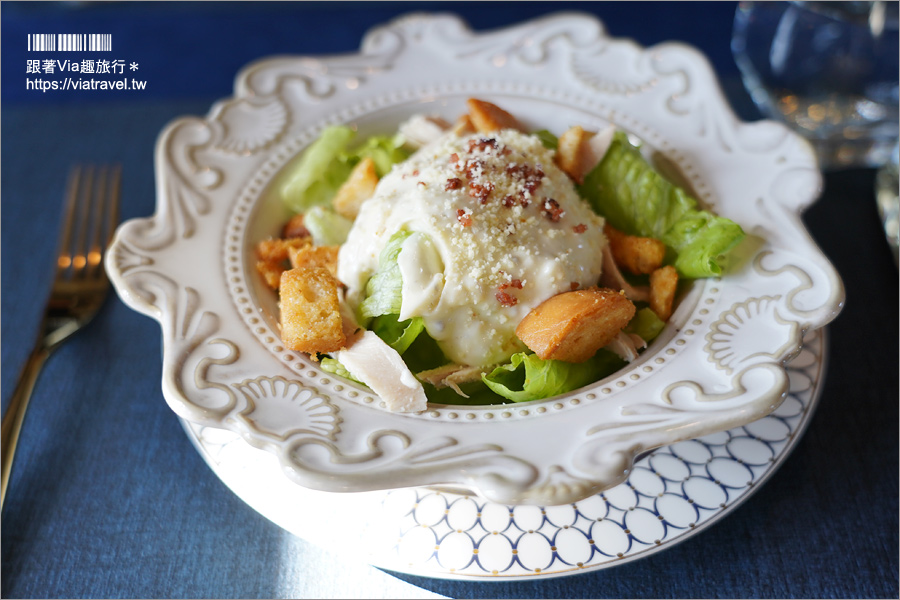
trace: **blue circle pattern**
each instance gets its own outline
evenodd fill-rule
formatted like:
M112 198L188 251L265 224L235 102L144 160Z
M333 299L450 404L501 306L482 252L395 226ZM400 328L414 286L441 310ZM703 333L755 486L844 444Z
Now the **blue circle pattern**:
M423 574L439 572L456 576L510 576L563 574L582 569L611 566L660 548L715 520L757 488L788 453L804 427L816 397L814 393L816 370L821 369L821 335L814 333L808 337L802 354L787 367L792 382L790 394L776 412L749 425L655 450L636 463L627 482L586 500L561 507L528 507L541 511L538 523L533 513L526 519L517 518L514 506L497 505L474 497L416 487L414 503L398 519L398 540L392 549L393 559ZM433 550L413 563L400 550L405 536L424 527L434 536ZM467 559L460 561L457 547L455 565L443 564L441 547L463 534L473 549ZM511 549L506 566L483 564L499 562L496 549L491 549L489 562L478 552L492 536L502 536ZM454 509L474 502L477 512L473 523L466 529L453 527L450 522ZM502 530L485 527L485 509L491 507L495 513L505 506L509 521ZM419 519L417 508L425 502L442 508L443 514L438 519ZM570 555L579 550L588 555L575 560ZM552 516L561 509L568 518Z

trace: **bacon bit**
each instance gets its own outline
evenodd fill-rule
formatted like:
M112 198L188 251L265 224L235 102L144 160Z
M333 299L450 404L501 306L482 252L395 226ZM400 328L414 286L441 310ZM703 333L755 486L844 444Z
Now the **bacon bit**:
M587 227L584 223L573 226L573 231L578 234L581 234L586 232L587 231Z
M516 198L510 195L506 195L503 199L502 201L502 205L507 208L509 208L513 207L516 203Z
M524 186L526 190L532 193L541 185L542 179L544 176L544 174L539 168L528 175L524 183Z
M414 176L418 176L419 175L419 171L418 169L414 169L411 174Z
M459 159L459 157L457 153L452 153L450 156L449 160L451 164L458 165Z
M498 285L498 290L495 296L502 306L509 307L516 305L518 303L518 299L510 294L504 291L509 288L523 289L523 282L519 279L513 279L508 282Z
M574 282L570 282L570 287L571 291L574 291L580 288L580 284L578 282L572 281Z
M472 220L470 214L466 213L465 209L457 209L457 218L460 223L463 227L468 227L472 224Z
M499 303L504 307L511 307L516 305L518 301L517 298L503 291L498 291L495 296Z
M493 138L482 138L477 140L473 139L468 141L468 151L471 153L476 150L483 152L489 148L493 149L497 149L497 141Z
M540 167L535 167L525 164L513 164L506 167L506 173L517 179L523 180L523 187L530 192L534 192L540 185L545 174Z
M445 185L445 190L449 191L450 190L459 189L462 185L462 180L458 178L449 178Z
M557 222L565 215L565 211L560 207L558 202L555 199L549 198L544 201L541 213L552 222Z
M421 185L423 187L427 187L427 185L426 183L422 181L418 181L417 184L417 185Z
M474 198L477 198L481 204L486 204L488 197L494 188L494 184L490 182L483 183L485 184L474 183L470 183L469 188L468 195Z
M478 174L478 172L483 172L484 161L479 159L470 159L466 161L465 168L465 173L469 179L474 179Z
M515 179L522 182L522 190L517 196L519 202L524 209L531 204L526 194L533 194L540 186L545 175L539 166L533 167L526 164L511 164L506 167L506 173Z

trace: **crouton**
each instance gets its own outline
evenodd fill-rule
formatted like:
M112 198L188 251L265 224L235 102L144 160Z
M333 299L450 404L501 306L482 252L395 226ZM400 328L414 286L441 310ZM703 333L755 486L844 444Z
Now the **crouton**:
M341 185L332 201L334 209L341 215L349 219L354 220L358 214L360 206L363 202L372 196L379 181L374 160L370 157L365 157L354 167L348 179Z
M310 237L310 233L304 224L304 217L302 213L292 216L284 226L282 232L282 238L306 238Z
M664 243L654 238L634 236L626 234L614 228L607 223L604 227L604 233L608 240L611 253L616 264L634 274L649 274L661 267L665 256L666 248Z
M296 248L311 245L311 239L303 237L286 238L271 238L260 241L256 247L256 252L258 260L275 262L280 261L287 261L289 258L289 248Z
M276 290L279 288L281 275L285 269L281 262L265 261L261 260L256 262L256 269L263 277L266 283L271 289Z
M287 268L291 250L312 245L309 237L293 237L288 239L280 238L273 238L260 241L255 248L258 260L256 264L257 271L263 276L267 284L273 289L279 289L281 273Z
M666 321L670 318L678 280L678 275L677 271L673 266L669 265L655 270L650 274L650 294L649 301L650 307L662 321Z
M338 293L338 283L326 267L301 267L284 271L280 280L281 302L281 335L284 345L291 350L313 353L324 353L338 351L346 345L346 337L343 330Z
M475 133L475 128L468 114L464 114L458 118L452 127L453 133L458 137L463 137Z
M589 158L588 147L588 141L597 133L588 131L579 126L574 126L563 133L558 139L557 151L555 159L557 166L579 184L583 183L584 177L594 165L588 165Z
M606 288L591 288L566 292L555 295L534 308L517 326L516 334L523 343L543 360L552 359L575 363L587 361L602 347L610 343L635 315L636 307L623 293Z
M328 269L332 276L336 277L337 265L337 259L340 246L314 246L308 245L303 247L289 249L289 259L292 268L309 267L324 267Z
M515 117L506 111L491 103L472 98L467 100L467 104L469 108L469 117L475 129L478 133L488 133L504 129L512 129L521 130L523 129Z
M557 165L577 183L582 184L586 175L592 171L602 160L610 146L615 132L615 127L610 125L599 132L587 131L579 126L572 127L562 134L558 140L556 159Z

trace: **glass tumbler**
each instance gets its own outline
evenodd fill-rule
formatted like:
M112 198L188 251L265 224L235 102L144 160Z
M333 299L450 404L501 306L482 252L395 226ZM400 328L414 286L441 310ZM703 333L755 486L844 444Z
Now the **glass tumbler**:
M898 138L898 68L898 2L770 2L740 2L735 15L732 50L746 87L765 117L785 122L811 142L817 153L821 168L878 167L886 162Z

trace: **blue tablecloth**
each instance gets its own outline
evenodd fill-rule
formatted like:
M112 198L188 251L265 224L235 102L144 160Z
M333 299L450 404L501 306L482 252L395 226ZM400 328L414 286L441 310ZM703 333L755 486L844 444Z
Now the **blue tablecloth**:
M814 237L842 274L847 290L847 308L830 327L830 360L820 404L807 432L783 467L751 498L716 525L663 552L610 569L537 582L470 583L391 574L340 559L286 533L250 509L218 480L193 448L160 393L160 333L156 323L129 310L113 295L97 319L51 357L35 390L2 517L2 597L571 597L898 597L898 273L879 227L871 169L828 173L823 197L804 217ZM234 73L247 62L272 54L317 54L355 51L365 31L402 13L420 10L457 12L476 30L491 29L570 7L596 14L614 36L632 38L645 45L683 39L708 55L744 119L759 118L741 86L728 46L735 3L228 3L2 3L2 15L2 394L4 411L36 331L53 263L66 171L75 162L120 162L124 169L122 218L150 215L154 209L153 147L156 135L169 120L185 114L205 114L213 100L230 95ZM128 76L147 82L145 90L45 92L27 88L28 33L110 33Z

